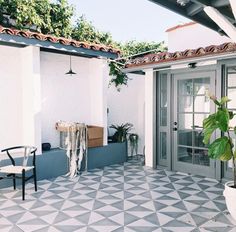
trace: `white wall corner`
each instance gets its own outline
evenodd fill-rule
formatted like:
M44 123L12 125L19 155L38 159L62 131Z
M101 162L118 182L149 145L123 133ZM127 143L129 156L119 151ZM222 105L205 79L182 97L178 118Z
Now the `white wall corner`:
M152 69L148 69L146 70L145 71L145 162L147 166L154 168L156 167L156 78L155 73Z
M89 75L90 83L90 110L91 108L90 124L104 127L104 140L103 145L107 145L107 93L107 89L109 78L109 74L107 61L106 59L102 59L92 58L94 59L90 59L90 71Z
M37 153L41 155L41 91L40 68L40 48L31 46L27 46L21 50L22 66L22 92L23 120L22 124L23 126L23 141L24 145L31 145L37 147Z

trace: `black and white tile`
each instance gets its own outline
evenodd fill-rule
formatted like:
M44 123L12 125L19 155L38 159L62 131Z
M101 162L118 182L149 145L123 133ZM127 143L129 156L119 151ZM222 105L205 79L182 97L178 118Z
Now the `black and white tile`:
M26 201L21 201L21 190L14 191L10 188L0 190L0 231L25 232L37 231L46 232L68 231L89 232L101 231L128 232L199 232L213 231L216 232L236 232L236 223L227 212L224 199L222 195L223 185L216 181L198 176L194 176L162 170L154 170L141 166L138 161L131 160L123 165L114 165L84 173L80 176L73 179L65 177L61 177L51 180L38 181L39 189L36 194L31 183L26 184Z

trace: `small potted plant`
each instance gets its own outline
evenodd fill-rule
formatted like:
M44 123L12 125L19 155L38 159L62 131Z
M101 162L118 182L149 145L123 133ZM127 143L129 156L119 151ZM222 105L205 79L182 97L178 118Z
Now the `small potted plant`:
M112 137L113 142L116 142L121 143L127 141L127 135L129 131L133 128L133 124L129 123L125 123L125 124L118 125L114 125L114 124L110 126L110 128L115 129L115 132L113 136Z
M236 165L235 161L236 157L236 152L234 148L234 144L232 136L230 130L236 134L236 127L230 127L230 121L234 118L235 114L227 109L226 104L230 101L227 96L220 99L222 100L217 100L215 96L210 96L210 99L213 100L217 107L216 113L209 115L203 122L203 127L204 137L203 141L205 144L209 144L208 150L208 154L210 158L214 159L218 159L222 161L227 161L232 160L233 177L233 181L230 181L225 184L224 196L226 201L227 208L233 218L236 220L236 206L235 202L236 196ZM212 135L218 128L222 132L222 136L218 138L213 141L210 141Z
M132 158L134 153L135 153L137 157L138 151L138 142L139 138L138 134L132 133L129 135L129 139L131 150L131 156Z

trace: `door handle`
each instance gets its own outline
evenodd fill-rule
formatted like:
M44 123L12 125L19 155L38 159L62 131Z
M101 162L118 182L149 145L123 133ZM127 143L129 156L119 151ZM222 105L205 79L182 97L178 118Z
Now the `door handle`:
M179 128L175 127L174 126L173 131L177 131L178 129Z

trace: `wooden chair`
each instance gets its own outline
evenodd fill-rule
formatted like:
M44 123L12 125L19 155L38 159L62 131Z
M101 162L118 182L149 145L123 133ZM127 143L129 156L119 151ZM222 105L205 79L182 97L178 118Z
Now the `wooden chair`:
M6 152L12 164L6 166L0 167L0 174L2 174L5 176L1 176L0 179L13 179L13 183L14 191L16 188L16 179L21 179L22 181L22 200L25 200L25 182L31 179L32 178L34 179L35 191L37 191L37 187L36 168L36 152L37 148L29 146L15 146L17 147L12 147L5 149L4 149L0 152ZM13 152L19 154L20 150L22 153L22 150L24 155L23 157L23 161L21 165L16 165L16 161L13 157ZM34 156L32 158L32 165L30 166L26 165L28 164L28 160L30 156ZM32 175L27 177L26 173L30 171L32 171ZM22 156L21 158L18 159L22 159Z

